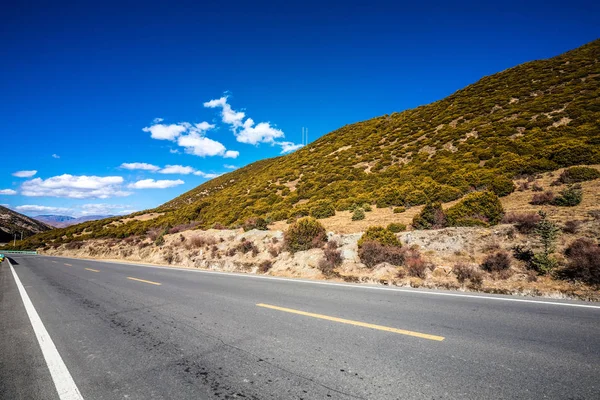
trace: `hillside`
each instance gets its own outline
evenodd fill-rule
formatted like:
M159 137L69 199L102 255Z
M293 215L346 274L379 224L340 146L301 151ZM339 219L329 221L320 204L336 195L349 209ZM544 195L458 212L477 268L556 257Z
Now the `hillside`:
M488 189L503 197L515 191L514 179L580 164L600 164L600 39L548 60L532 61L484 78L442 100L413 109L345 126L324 136L293 154L257 162L209 181L157 208L152 218L138 218L144 211L124 220L120 217L86 223L36 237L29 245L37 245L66 235L66 241L78 237L125 237L135 234L145 234L150 227L172 226L193 221L204 229L215 225L238 226L250 217L262 216L272 223L307 214L341 214L354 204L372 204L376 210L399 206L410 208L430 201L451 202L474 190Z
M418 205L430 201L450 201L461 197L470 190L488 188L503 196L513 191L511 179L517 176L553 170L576 164L597 164L600 157L600 39L550 60L530 62L482 79L443 100L411 110L384 116L340 128L291 155L262 161L210 181L160 207L164 211L178 209L189 204L200 205L203 224L219 223L228 225L256 215L278 220L286 219L290 214L305 214L320 200L331 203L338 212L354 203L368 202L380 207Z
M31 236L37 233L44 232L52 229L52 227L44 223L16 212L4 207L0 206L0 243L6 243L13 240L13 233L17 232L19 239L22 231L23 233L23 237Z

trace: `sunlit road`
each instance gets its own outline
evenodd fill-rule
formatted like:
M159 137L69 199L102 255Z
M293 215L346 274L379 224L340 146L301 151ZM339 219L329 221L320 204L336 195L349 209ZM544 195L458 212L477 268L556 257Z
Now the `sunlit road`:
M457 292L434 292L314 282L38 256L11 256L13 270L6 260L0 267L0 399L221 399L242 398L265 399L599 399L600 387L600 304L576 302L462 294Z

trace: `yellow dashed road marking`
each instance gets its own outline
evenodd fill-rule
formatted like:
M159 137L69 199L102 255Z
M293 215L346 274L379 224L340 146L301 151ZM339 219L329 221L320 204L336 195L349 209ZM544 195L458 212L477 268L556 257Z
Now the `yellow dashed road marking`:
M66 263L63 265L71 267L73 265Z
M161 283L145 280L132 277L127 277L127 279L137 281L154 285L161 285Z
M92 272L101 272L98 270L89 268L86 268L84 269Z
M384 331L400 334L437 341L443 341L445 337L406 330L378 325L335 317L319 314L307 312L281 307L260 303L257 306L276 310L311 317L346 324Z

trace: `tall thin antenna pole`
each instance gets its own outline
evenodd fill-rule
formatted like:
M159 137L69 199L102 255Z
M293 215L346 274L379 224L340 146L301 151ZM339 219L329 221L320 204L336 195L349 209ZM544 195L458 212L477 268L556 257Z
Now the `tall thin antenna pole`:
M306 128L306 146L308 143L308 128Z

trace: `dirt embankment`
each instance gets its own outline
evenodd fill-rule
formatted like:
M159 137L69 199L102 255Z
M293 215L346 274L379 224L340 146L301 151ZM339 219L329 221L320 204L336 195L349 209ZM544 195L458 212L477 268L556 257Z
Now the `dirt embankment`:
M457 264L471 265L476 269L486 255L499 250L509 250L516 245L532 244L531 237L519 234L511 225L500 225L492 228L450 228L438 230L401 232L398 236L404 246L418 250L427 267L421 277L408 274L405 268L383 263L370 269L359 261L357 242L362 233L340 234L328 233L328 240L337 243L342 261L333 274L325 275L319 265L324 256L324 249L313 249L292 254L285 250L282 231L209 230L205 231L191 230L164 236L164 243L156 245L152 239L133 237L122 240L112 239L76 242L44 249L43 254L111 260L117 260L221 271L256 273L277 276L373 283L389 285L480 291L494 293L532 295L556 298L576 298L590 300L600 300L600 293L585 285L555 280L548 277L538 277L518 261L513 261L509 271L502 275L483 273L481 283L458 282L455 269ZM572 240L570 235L562 235L559 250ZM577 238L588 229L593 231L595 226L583 227Z

